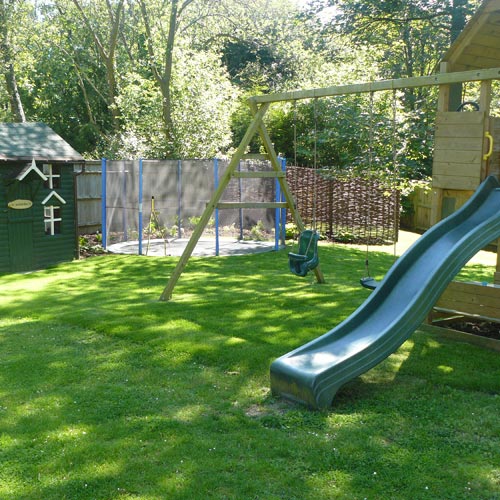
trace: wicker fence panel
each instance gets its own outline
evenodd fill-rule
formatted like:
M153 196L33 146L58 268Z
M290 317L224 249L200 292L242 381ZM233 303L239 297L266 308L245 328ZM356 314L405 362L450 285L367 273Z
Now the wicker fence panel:
M324 236L331 240L373 244L397 241L399 225L400 194L398 190L388 188L375 179L356 177L337 179L328 177L319 171L310 168L294 167L287 167L287 182L294 196L298 210L306 227L317 227Z

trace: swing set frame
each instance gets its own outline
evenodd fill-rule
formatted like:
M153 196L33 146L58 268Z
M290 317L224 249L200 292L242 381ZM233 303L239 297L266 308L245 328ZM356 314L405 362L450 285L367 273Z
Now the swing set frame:
M305 227L295 205L292 194L287 184L271 139L263 120L271 104L279 102L299 100L392 90L433 86L447 87L452 84L478 81L487 82L500 79L500 68L490 68L477 70L445 73L426 76L376 81L367 83L363 83L255 96L249 98L248 102L252 115L252 120L232 158L227 169L218 186L207 205L185 249L171 275L167 284L160 297L161 302L171 300L173 290L185 267L212 214L216 208L229 208L219 205L222 196L232 177L244 177L244 172L238 173L237 168L239 161L245 157L245 152L250 142L256 134L260 135L266 154L266 158L271 162L272 172L267 174L277 178L284 196L285 202L269 202L253 203L251 207L266 208L288 208L299 231L304 231ZM313 270L318 283L326 282L319 265ZM235 202L230 208L239 208ZM244 203L245 208L249 207L249 203Z

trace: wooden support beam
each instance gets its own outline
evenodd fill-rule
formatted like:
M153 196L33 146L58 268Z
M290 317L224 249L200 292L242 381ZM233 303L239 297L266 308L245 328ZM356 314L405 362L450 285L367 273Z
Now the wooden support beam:
M439 91L437 111L440 112L445 112L449 111L450 99L450 84L441 84L439 87ZM441 62L440 69L441 73L448 73L449 69L449 64L446 62Z
M235 171L232 177L239 178L273 178L286 177L286 173L281 171L282 172L270 171Z
M263 160L269 160L269 158L267 154L251 153L247 153L242 156L242 160L258 160L256 161Z
M432 199L431 208L430 223L431 227L439 222L442 218L443 191L443 189L439 188L432 188Z
M486 116L489 117L491 108L492 88L492 81L482 81L480 88L480 101L479 103L481 111L485 112ZM488 118L484 120L484 142L483 151L487 152L490 145L489 141L490 141L489 137L486 133L490 134L492 132L491 128L492 120ZM483 159L481 167L481 182L488 176L490 158L482 156Z
M269 107L269 104L264 104L255 110L253 119L230 162L226 171L220 181L218 189L215 191L192 234L191 237L173 271L167 284L160 297L160 301L166 301L171 299L173 290L203 232L215 208L226 188L243 155L251 140L257 132L262 123L262 120Z
M256 208L254 209L281 208L287 208L289 207L288 203L284 202L220 202L216 204L216 208L221 209L249 209Z
M479 101L480 111L484 112L488 115L490 114L492 94L492 80L481 81L480 92L480 103Z
M423 87L438 85L446 85L454 83L500 79L500 68L485 69L459 72L445 73L441 73L433 75L417 77L386 80L372 82L313 89L255 96L249 99L256 104L298 100L305 99L362 93L388 90Z

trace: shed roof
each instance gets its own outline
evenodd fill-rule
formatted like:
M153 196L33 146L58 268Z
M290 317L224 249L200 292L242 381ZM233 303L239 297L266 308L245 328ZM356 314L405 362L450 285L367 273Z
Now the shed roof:
M481 5L444 56L442 62L448 62L450 66L448 71L465 71L470 70L500 67L500 0L483 0Z
M0 123L0 160L29 160L33 159L43 161L63 161L68 162L79 161L83 161L83 157L48 126L42 123L26 122L28 123Z

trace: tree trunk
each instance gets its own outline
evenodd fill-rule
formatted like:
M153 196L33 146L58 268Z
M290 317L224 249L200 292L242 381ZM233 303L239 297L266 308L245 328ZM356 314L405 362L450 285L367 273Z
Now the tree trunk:
M13 61L14 57L12 51L9 38L9 30L8 9L10 4L4 0L0 0L0 24L1 28L0 37L0 47L2 71L4 75L5 84L8 95L12 118L17 122L26 122L24 110L19 91Z
M163 131L169 155L175 155L176 149L174 129L172 114L171 89L171 83L173 64L173 56L175 41L175 37L178 24L178 9L179 5L178 0L172 0L167 39L164 57L163 67L155 63L155 50L152 42L153 34L151 26L151 20L146 7L145 2L141 0L140 6L146 32L147 40L147 46L151 70L158 85L162 96L162 111ZM186 2L183 6L188 4Z
M6 89L8 93L12 116L15 122L25 122L26 120L24 110L19 91L15 74L14 68L12 63L10 63L5 74Z
M178 18L178 0L172 0L169 28L165 56L164 74L160 86L162 94L162 113L164 125L164 129L166 140L171 143L175 149L174 140L174 129L172 116L171 93L171 83L173 64L173 54Z
M72 0L79 12L85 25L90 32L102 61L106 68L106 79L108 86L108 95L107 104L110 110L114 127L118 129L120 113L116 104L117 90L116 79L115 56L118 41L121 15L122 15L124 0L119 0L116 6L115 12L113 12L111 4L107 2L107 7L111 25L109 28L110 33L107 44L102 39L97 29L94 28L79 0Z

